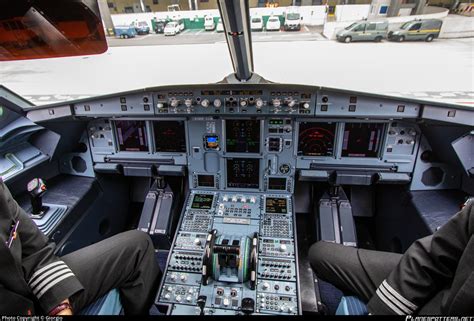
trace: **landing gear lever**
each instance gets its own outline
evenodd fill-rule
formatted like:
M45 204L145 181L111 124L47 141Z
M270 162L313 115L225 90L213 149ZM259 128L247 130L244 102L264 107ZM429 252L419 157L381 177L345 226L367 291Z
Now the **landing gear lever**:
M32 210L32 218L40 218L48 211L48 207L43 206L42 198L45 193L47 189L44 181L40 178L35 178L29 182L27 186L27 189L30 195Z

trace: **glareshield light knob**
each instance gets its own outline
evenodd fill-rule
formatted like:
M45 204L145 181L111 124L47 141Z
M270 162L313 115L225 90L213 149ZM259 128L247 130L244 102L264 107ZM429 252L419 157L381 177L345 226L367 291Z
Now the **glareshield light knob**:
M240 103L241 108L242 107L246 107L248 104L247 100L241 100Z
M303 105L304 110L305 109L309 109L310 108L310 104L307 102L306 101Z
M221 107L222 103L220 99L215 99L213 102L214 107L218 108Z
M288 101L288 107L292 108L293 107L296 105L296 101L291 99L291 100Z
M262 99L260 98L258 98L255 103L257 108L262 108L264 104Z
M208 107L210 102L209 101L208 99L204 99L203 101L202 99L201 106L205 108L206 108Z
M177 107L178 107L179 103L179 100L172 98L170 101L170 106L174 108Z
M192 105L192 100L191 99L187 99L185 100L185 104L187 107L191 107Z
M281 100L279 99L275 99L272 101L272 105L275 107L279 107L281 104Z

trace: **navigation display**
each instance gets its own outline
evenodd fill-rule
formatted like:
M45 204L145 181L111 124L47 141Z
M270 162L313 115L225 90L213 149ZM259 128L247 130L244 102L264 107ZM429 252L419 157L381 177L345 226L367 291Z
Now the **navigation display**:
M214 196L211 194L195 194L195 195L192 202L191 208L194 209L211 209L211 208L213 201Z
M146 121L122 120L116 120L115 123L119 151L149 151L147 139L146 128Z
M378 156L382 142L384 128L384 124L380 123L346 123L344 131L342 151L342 157L370 157L374 158Z
M336 123L301 122L299 127L298 151L297 156L328 156L330 157L334 155L334 148L336 127Z
M185 128L184 121L155 121L153 123L155 142L156 152L176 152L182 153L186 152L186 147Z
M285 198L275 198L267 197L265 203L265 209L266 213L279 214L287 214L287 199Z
M197 185L200 187L215 187L214 176L215 175L197 175Z
M230 158L226 160L227 178L227 188L240 188L259 189L259 175L260 163L259 159L239 158Z
M230 153L260 153L260 120L226 120L226 151Z

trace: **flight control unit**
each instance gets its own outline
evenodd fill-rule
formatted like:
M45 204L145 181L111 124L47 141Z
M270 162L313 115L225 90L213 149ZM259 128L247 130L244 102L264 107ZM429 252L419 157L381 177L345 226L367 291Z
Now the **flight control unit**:
M275 194L228 192L193 190L188 197L173 247L169 256L168 262L156 303L162 306L167 304L169 314L218 315L223 314L274 314L293 315L301 313L299 295L293 203L291 194Z

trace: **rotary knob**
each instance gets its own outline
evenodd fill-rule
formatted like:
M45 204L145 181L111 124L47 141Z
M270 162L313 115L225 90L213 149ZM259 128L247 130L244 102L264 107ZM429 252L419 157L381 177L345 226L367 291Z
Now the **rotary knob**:
M194 241L194 243L196 246L200 246L201 244L201 240L198 238L197 237Z
M262 99L261 98L257 98L255 104L256 104L256 108L260 109L261 108L262 108L264 104Z
M187 278L186 275L182 274L180 277L180 280L184 282L188 279Z
M310 104L307 102L306 101L303 105L304 110L305 109L309 109L310 108Z
M173 281L177 280L176 279L176 275L175 274L171 274L170 279Z
M286 252L287 248L287 246L285 244L281 244L279 248L280 252Z
M175 299L177 302L181 302L182 298L179 294L178 297L177 295Z
M179 100L178 100L174 98L172 98L170 102L171 107L175 108L178 107L179 103Z
M201 106L205 108L206 108L208 107L210 103L208 99L205 99L201 101Z
M275 107L280 107L281 105L281 100L279 99L275 99L272 101L272 105Z
M288 107L292 108L296 105L296 101L292 99L291 98L288 102Z
M164 103L157 103L157 108L160 109L164 108Z
M168 292L167 295L166 293L164 297L167 301L168 300L172 297L171 296Z
M193 102L192 103L192 99L186 99L185 102L185 104L188 108L191 107Z
M240 103L241 108L242 107L246 107L248 104L247 100L241 100Z
M214 107L218 108L221 107L222 103L220 99L215 99L213 102Z
M269 287L270 286L269 283L265 283L262 285L262 289L265 290L267 290Z
M192 296L187 296L186 299L187 302L191 302L192 300Z

